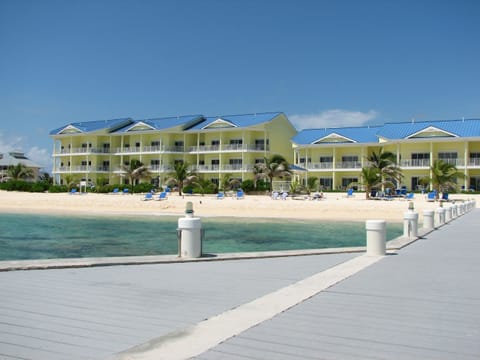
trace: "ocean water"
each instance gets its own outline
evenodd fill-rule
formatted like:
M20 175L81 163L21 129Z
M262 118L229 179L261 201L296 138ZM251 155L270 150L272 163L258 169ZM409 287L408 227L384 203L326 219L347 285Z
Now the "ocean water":
M178 217L163 216L159 217L115 217L63 216L0 214L0 260L101 257L177 254L177 241L176 232ZM205 230L203 253L244 252L364 246L366 237L364 222L350 223L292 220L253 219L247 218L202 218L202 223ZM387 240L392 239L401 235L403 231L402 224L387 224Z

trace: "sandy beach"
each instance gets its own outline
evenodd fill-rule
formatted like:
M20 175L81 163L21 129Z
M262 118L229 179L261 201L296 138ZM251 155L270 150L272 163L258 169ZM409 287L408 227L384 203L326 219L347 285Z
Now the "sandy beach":
M170 194L166 200L159 201L153 200L143 202L144 194L125 195L121 194L96 194L92 193L71 195L67 193L29 193L0 191L0 212L5 213L72 214L109 215L132 215L151 216L174 215L183 216L185 209L185 205L189 200L193 203L195 216L214 217L221 216L246 218L250 217L342 221L363 221L373 219L382 219L391 222L403 222L403 213L408 209L408 202L400 198L389 201L381 200L365 200L365 193L358 193L353 197L347 198L345 193L327 193L323 200L304 200L300 199L274 200L265 195L246 195L244 199L238 200L232 196L218 201L214 195L206 195L180 196L176 194ZM420 221L422 220L422 211L426 209L435 209L439 207L439 202L427 202L425 196L416 193L413 201L415 208L419 213ZM476 195L454 194L449 198L459 201L474 198Z

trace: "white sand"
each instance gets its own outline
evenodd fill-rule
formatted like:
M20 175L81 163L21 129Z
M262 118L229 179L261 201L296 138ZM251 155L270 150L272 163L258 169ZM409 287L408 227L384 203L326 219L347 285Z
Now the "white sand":
M365 193L358 193L352 198L347 198L344 193L327 193L325 199L319 201L305 200L273 200L267 196L246 195L244 199L239 200L229 197L218 201L214 195L179 196L171 193L167 200L159 201L142 201L145 195L139 194L130 195L96 194L71 195L67 193L56 194L11 192L0 191L0 212L5 213L73 214L110 215L149 215L153 216L170 215L183 216L186 202L190 201L194 204L195 216L221 216L299 219L339 221L363 221L371 219L382 219L392 222L402 222L404 213L408 206L408 201L397 199L391 201L377 200L365 200ZM416 193L413 202L422 221L422 209L437 209L440 204L426 201L425 197ZM450 198L461 200L475 197L474 195L454 194Z

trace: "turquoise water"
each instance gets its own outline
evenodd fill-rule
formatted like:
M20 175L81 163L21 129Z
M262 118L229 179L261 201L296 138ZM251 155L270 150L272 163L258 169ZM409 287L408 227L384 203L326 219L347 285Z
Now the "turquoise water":
M0 214L0 260L97 257L131 256L177 254L176 232L178 217L82 217L6 214ZM203 218L202 223L206 233L203 248L204 253L244 252L360 246L365 246L365 223L344 223L311 221L234 218ZM403 230L401 224L387 224L387 238L392 239L401 235Z

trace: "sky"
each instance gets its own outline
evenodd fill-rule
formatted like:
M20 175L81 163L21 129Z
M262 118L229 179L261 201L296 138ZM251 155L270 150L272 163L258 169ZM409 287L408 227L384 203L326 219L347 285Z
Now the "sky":
M480 1L474 0L329 0L138 0L0 0L0 152L20 149L49 172L53 145L49 131L73 122L110 119L125 117L140 119L197 114L210 116L278 111L284 112L297 129L365 125L399 121L480 118Z

